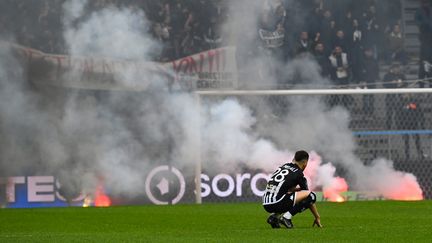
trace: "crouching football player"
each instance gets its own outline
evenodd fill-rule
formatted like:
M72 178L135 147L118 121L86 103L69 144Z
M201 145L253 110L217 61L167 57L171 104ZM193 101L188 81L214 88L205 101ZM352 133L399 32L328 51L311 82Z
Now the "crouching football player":
M263 198L263 205L265 210L271 214L267 220L272 228L280 228L280 224L281 224L288 228L293 228L292 217L297 214L309 208L315 218L312 226L322 227L320 220L320 217L315 204L316 200L315 192L309 191L306 178L304 176L303 172L307 166L309 155L306 151L297 151L295 154L294 160L290 163L285 164L278 168L272 175L267 185Z

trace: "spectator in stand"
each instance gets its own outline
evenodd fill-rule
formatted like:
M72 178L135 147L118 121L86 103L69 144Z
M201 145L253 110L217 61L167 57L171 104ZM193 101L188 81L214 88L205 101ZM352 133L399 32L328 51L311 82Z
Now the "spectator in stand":
M369 88L375 88L375 84L379 79L379 62L374 57L374 53L372 48L368 47L366 48L365 48L361 59L360 66L360 79L364 82L362 86Z
M352 31L350 35L351 49L350 57L352 66L353 78L354 81L360 81L361 79L361 66L362 61L361 61L363 53L363 32L360 27L357 19L352 20Z
M420 84L420 88L429 87L431 87L432 79L432 55L431 55L421 62L421 66L419 74L419 78L425 81L423 81L418 84Z
M430 0L421 0L421 7L417 10L415 15L415 19L419 28L420 34L419 33L420 47L420 77L424 76L425 72L425 61L430 61L432 56L432 9Z
M399 24L395 24L392 31L389 35L388 38L388 45L389 51L387 59L388 62L399 62L406 66L407 62L407 56L404 47L404 40Z
M211 1L200 0L191 4L191 10L185 24L186 37L183 40L181 44L183 51L183 55L191 55L196 53L201 52L209 48L210 46L215 47L214 42L221 42L219 29L212 25L218 23L218 16L220 17L218 8L213 5ZM207 42L205 39L205 35L207 33Z
M213 15L213 6L212 1L204 0L196 0L198 1L194 1L194 3L190 5L191 7L191 13L194 18L195 21L199 23L199 28L195 30L199 32L201 36L210 25L210 19Z
M206 48L207 49L213 49L217 48L221 45L223 41L223 37L221 32L220 25L215 18L212 18L210 24L207 29L204 33L203 37L205 42Z
M207 1L208 7L208 14L207 18L208 20L207 25L204 26L204 30L203 35L205 47L207 49L214 49L219 47L223 44L224 38L222 31L223 20L228 17L226 15L226 10L219 1Z
M169 27L172 40L173 52L172 59L179 59L183 54L181 48L181 41L183 40L185 33L185 27L186 21L189 15L189 10L186 5L181 2L183 1L178 0L174 0L170 3L168 3L169 23Z
M343 50L341 46L336 46L332 54L329 58L331 65L331 76L333 81L335 81L336 85L340 86L344 86L348 85L350 76L350 70L349 61L347 53L343 52Z
M347 53L349 54L349 46L348 41L343 30L338 30L334 39L333 40L333 44L332 46L333 48L340 47Z
M399 64L393 64L390 69L388 73L386 73L383 79L384 84L382 85L386 88L405 88L404 81L407 79L403 73ZM385 98L386 112L386 128L390 130L392 127L392 122L395 115L399 112L399 108L402 107L401 100L401 94L387 94Z
M296 0L292 1L282 0L264 0L262 9L267 8L269 14L259 21L270 27L260 26L273 34L280 24L284 25L284 33L279 35L284 37L284 51L295 52L295 44L298 31L307 31L311 41L319 34L319 38L314 43L320 42L324 44L326 55L329 56L335 45L341 46L351 59L353 68L357 65L355 53L359 53L353 38L354 33L359 33L351 23L358 18L362 42L374 47L374 50L380 49L380 44L385 26L383 19L383 11L379 9L379 3L383 1L393 4L392 0L369 1L347 0ZM144 10L146 18L150 19L153 33L164 47L160 60L175 59L210 48L216 48L224 44L222 40L229 39L222 35L221 28L222 22L226 17L228 12L224 4L231 1L224 0L101 0L91 0L85 10L87 15L108 6L119 7L129 7L139 10ZM63 0L1 0L0 5L0 30L12 32L18 43L49 52L64 53L61 21ZM430 5L424 0L423 6L417 13L416 18L421 29L422 49L432 49L427 46L431 25L429 20L431 15ZM396 13L385 17L390 18L401 15ZM290 14L286 15L286 9L290 8ZM272 55L280 55L276 50ZM340 35L344 36L345 41L340 39ZM283 21L286 17L291 21ZM422 51L425 57L429 55ZM169 34L168 39L166 33L166 29Z
M352 13L351 11L347 11L345 16L343 20L340 25L342 31L343 29L344 33L346 33L348 34L353 32L353 18Z
M174 49L172 45L171 44L171 38L169 28L165 23L155 23L153 27L154 37L157 40L161 43L163 47L162 52L160 55L160 60L158 61L165 61L170 60L174 58Z
M209 20L210 18L209 25L205 30L204 35L204 39L207 45L207 49L214 49L219 47L223 45L225 39L223 33L222 29L223 25L223 21L228 18L227 14L228 10L224 7L220 1L212 1L209 9L210 13ZM282 9L277 9L283 11L283 7Z
M321 5L320 7L316 7L312 14L311 15L308 19L309 24L308 31L309 29L309 33L313 34L320 33L321 31L321 26L323 19L323 13Z
M333 43L333 39L336 34L336 24L332 17L331 11L329 10L325 10L324 13L320 30L320 40L327 49L326 52L327 55L330 55L331 52L333 47L332 45Z
M185 38L182 40L181 44L182 54L185 56L192 55L201 52L205 50L205 46L204 42L203 37L200 31L200 25L198 22L194 22L191 26L187 27L186 34Z
M378 56L378 51L379 49L383 31L382 32L381 26L378 20L378 17L376 13L376 9L374 5L370 5L372 6L369 6L368 11L364 13L363 18L364 16L364 22L366 27L365 30L366 30L365 35L365 45L372 47L374 51L374 56L377 60Z
M321 70L320 71L322 77L326 78L330 78L330 70L331 66L330 61L327 55L326 54L324 44L320 43L317 43L315 47L314 55L315 59L319 65Z
M295 55L298 56L302 54L308 53L312 53L312 52L314 48L313 43L309 38L308 32L307 31L303 31L300 33L300 37L297 42L295 48Z
M361 60L360 67L360 75L361 85L366 88L375 88L375 84L378 79L379 81L379 65L378 61L374 57L374 51L370 48L365 48L363 56ZM374 113L374 95L363 95L363 113L370 115Z
M331 66L330 73L331 78L335 83L338 88L345 88L349 85L350 77L350 64L347 53L343 52L343 50L340 46L336 46L332 54L329 58ZM348 96L346 95L335 95L330 97L330 105L332 106L337 105L341 105L347 107L354 101Z

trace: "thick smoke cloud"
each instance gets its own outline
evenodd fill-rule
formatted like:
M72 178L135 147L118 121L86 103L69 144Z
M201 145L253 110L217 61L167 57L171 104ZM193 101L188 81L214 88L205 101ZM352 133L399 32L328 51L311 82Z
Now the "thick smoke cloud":
M81 0L79 1L69 1L64 4L64 13L65 11L64 24L65 28L64 37L67 46L69 50L69 54L79 56L108 56L112 58L128 59L144 61L160 48L157 42L150 37L148 33L151 24L147 21L143 11L136 9L127 8L117 9L113 6L109 6L99 11L87 14L85 10L88 1Z
M247 89L271 89L276 87L291 88L315 88L328 87L332 83L320 75L321 71L319 66L312 56L308 55L304 55L291 59L294 42L298 39L300 31L304 30L306 19L306 14L299 1L290 0L286 1L272 0L260 1L262 0L235 0L229 2L229 19L225 24L223 29L226 35L230 36L231 41L237 48L238 65L240 69L240 78L239 82L242 88ZM285 22L282 26L284 29L284 45L280 47L271 50L263 48L264 44L260 37L258 30L263 28L267 30L274 31L277 27L268 28L266 23L271 15L281 12L279 6L282 4L287 10L285 13ZM283 17L279 17L275 19L280 19Z
M26 143L25 135L32 132L33 122L39 120L34 115L25 117L27 119L22 119L27 113L31 111L33 107L28 107L24 104L32 104L34 96L25 91L25 83L22 78L24 74L24 70L20 67L20 63L12 55L11 51L0 44L0 53L2 57L0 61L0 109L1 119L0 123L1 127L0 134L2 139L0 140L1 144L0 149L2 172L3 174L20 172L18 168L25 166L27 159L24 154L27 152L31 152L31 148L23 145ZM22 121L19 123L16 121Z
M212 167L217 169L232 168L245 164L249 167L256 169L263 169L269 172L281 163L292 157L292 152L288 151L278 150L272 141L262 138L260 134L253 131L257 121L253 115L251 110L234 99L227 99L219 103L208 105L208 113L205 120L203 130L203 135L205 158L207 158L208 167Z
M314 150L334 164L318 162L310 176L314 187L331 188L337 180L335 165L346 170L346 179L352 188L375 192L395 199L404 184L415 190L420 190L413 175L395 171L390 161L380 159L373 162L371 166L365 166L355 155L356 144L349 128L349 113L341 107L328 108L320 98L294 97L277 99L282 112L275 112L275 100L265 98L202 100L201 106L197 105L196 98L192 93L171 93L162 77L152 77L150 90L141 93L123 92L100 92L53 89L28 87L24 69L20 68L19 62L8 49L2 47L0 65L1 88L0 93L1 170L5 175L31 173L55 173L71 191L82 189L91 193L102 180L112 194L133 196L143 193L144 175L153 164L171 163L179 167L190 167L195 162L197 150L201 151L205 170L216 170L245 166L271 172L278 166L292 159L294 151L299 149ZM71 56L107 57L139 61L147 61L158 47L147 33L148 23L143 12L126 8L120 9L109 7L94 13L85 13L86 0L70 1L64 4L64 37ZM308 56L285 63L272 60L273 65L268 65L268 56L258 55L242 66L242 70L246 73L259 67L261 78L252 75L244 87L254 88L258 84L273 85L278 83L277 74L308 81L315 84L324 84L330 82L320 78L317 64ZM260 15L258 10L263 1L233 1L231 8L233 13L225 29L235 32L254 35ZM123 70L117 78L127 86L133 87L137 82L145 82L146 77L133 70ZM255 43L244 36L237 36L236 40L243 40L241 47L245 49L256 49ZM75 69L66 75L80 75ZM282 68L275 72L274 66Z
M42 174L54 174L60 180L63 190L72 192L83 189L85 193L92 193L101 181L115 195L136 195L144 192L144 175L152 163L159 161L170 161L172 153L181 156L186 156L181 147L169 148L170 141L184 141L189 139L180 126L186 122L177 122L176 119L185 119L180 115L187 115L187 109L193 101L192 97L185 97L180 94L168 96L164 80L154 80L157 94L114 93L56 89L44 87L32 87L27 81L25 68L20 68L20 62L6 46L2 44L2 57L0 69L1 79L1 115L2 171L3 175ZM75 56L119 58L125 60L146 61L159 46L147 34L147 23L143 12L129 9L116 9L111 7L88 15L84 11L88 1L67 1L64 6L64 36L70 55ZM136 70L124 70L117 78L127 86L134 87L136 83L145 81ZM65 75L78 78L82 76L76 69ZM179 110L178 103L185 105L184 113L177 115Z
M322 97L302 97L298 96L271 100L265 105L262 100L253 100L249 102L254 109L256 116L263 119L254 126L260 136L268 138L281 148L289 148L293 151L300 149L313 150L317 151L326 159L333 162L321 165L321 158L316 159L314 173L310 175L315 186L325 188L333 187L337 191L343 191L347 185L335 176L336 169L332 164L343 170L351 188L366 191L393 199L416 198L422 198L422 192L415 177L411 174L400 172L395 170L392 162L385 159L377 159L367 166L355 155L356 142L349 128L350 116L349 112L341 107L328 107ZM266 8L275 10L283 1L274 0L262 1L248 1L238 0L231 4L231 19L227 24L226 29L238 34L235 40L240 52L247 56L247 62L241 63L242 72L253 74L244 76L248 82L244 87L261 87L267 85L271 86L280 83L280 77L284 77L295 86L300 87L311 84L316 88L330 83L321 77L319 67L315 61L307 55L285 62L273 52L273 59L264 52L256 52L252 54L253 50L260 50L260 44L257 31L260 27ZM286 43L290 44L290 38L300 31L299 26L307 26L306 20L302 14L302 10L299 2L291 1L285 1L285 6L290 13L294 13L285 27ZM268 113L279 108L274 118ZM405 185L411 190L406 190L396 185ZM249 123L251 118L245 118L245 124ZM293 156L286 156L285 161L289 160ZM275 153L267 153L269 157ZM260 168L268 168L262 164ZM260 70L257 76L255 70ZM300 85L295 81L301 81Z

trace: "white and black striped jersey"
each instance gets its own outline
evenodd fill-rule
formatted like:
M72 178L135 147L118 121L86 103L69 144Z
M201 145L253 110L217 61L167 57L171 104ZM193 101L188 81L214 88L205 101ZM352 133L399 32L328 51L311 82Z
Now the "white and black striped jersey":
M291 163L287 163L277 169L272 175L270 179L267 184L265 192L263 196L263 205L275 204L282 200L286 196L290 189L294 189L297 185L300 186L301 190L308 190L307 180L304 176L303 171L299 168L297 164Z

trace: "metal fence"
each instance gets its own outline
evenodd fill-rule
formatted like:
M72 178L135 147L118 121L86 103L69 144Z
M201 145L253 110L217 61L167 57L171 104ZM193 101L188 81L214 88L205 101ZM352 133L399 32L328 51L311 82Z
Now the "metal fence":
M395 169L414 174L417 178L426 198L432 198L432 141L432 93L393 93L387 94L380 92L375 93L366 91L357 93L345 94L329 94L325 95L313 94L293 95L297 97L305 97L317 99L329 109L333 107L343 107L350 115L349 129L351 130L357 144L355 154L366 164L379 157L387 158L393 161ZM239 93L235 91L218 94L210 92L202 94L204 100L216 101L228 97L234 97L241 102L249 105L252 110L257 109L265 103L265 107L273 107L266 111L266 120L270 117L277 119L290 111L290 106L295 99L292 94L286 95L276 92L271 95L266 95L261 92L256 94L250 93ZM249 194L237 199L231 198L227 200L257 200L249 188ZM208 197L209 201L214 201L219 199ZM257 124L262 117L258 115ZM259 182L257 187L264 187Z
M369 161L379 156L393 160L396 169L413 173L417 178L424 192L425 197L430 199L432 196L432 180L431 176L432 170L431 158L432 152L432 94L387 94L385 95L364 95L352 97L349 102L339 104L346 106L350 113L352 118L350 126L356 138L358 145L357 154L363 161Z
M257 125L252 127L258 135L274 142L268 134L260 134L259 126L265 126L291 112L294 106L312 100L319 103L321 108L325 110L338 109L349 115L346 131L354 138L356 145L354 153L365 165L376 158L383 157L393 160L395 169L411 173L416 176L426 198L432 199L432 123L432 92L423 92L417 89L412 91L385 93L386 91L331 90L316 92L309 90L302 93L294 90L288 91L263 91L255 92L249 91L207 92L198 93L202 106L214 104L228 98L234 98L251 110ZM147 170L142 172L145 185L135 185L144 190L131 199L113 198L114 204L161 204L192 203L196 202L196 189L201 190L202 202L258 202L265 187L269 172L248 166L247 160L243 164L227 165L219 170L209 167L209 161L205 156L201 156L201 170L198 174L193 162L182 166L160 155L160 151L169 150L169 142L164 142L154 149L154 164L149 165ZM15 203L9 203L6 207L53 206L64 206L69 204L58 199L57 193L61 190L53 177L34 177L28 174L28 177L18 177L0 181L0 207L5 200L1 195L7 195L6 185L14 193ZM38 195L37 181L51 185L50 192L52 200L44 204L26 201L29 192ZM283 133L287 132L276 128L276 132ZM200 180L196 181L196 175L200 175ZM83 204L80 200L77 205ZM203 139L202 144L207 143Z

